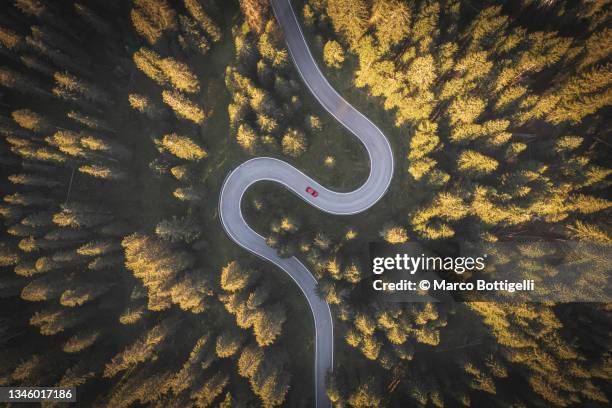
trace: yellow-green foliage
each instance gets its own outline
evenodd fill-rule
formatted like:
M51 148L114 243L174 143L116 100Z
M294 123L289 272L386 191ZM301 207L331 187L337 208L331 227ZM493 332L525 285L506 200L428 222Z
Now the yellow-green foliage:
M13 49L19 46L22 40L20 36L11 30L4 27L0 27L0 44L1 44L8 49Z
M161 141L161 147L179 158L192 161L196 161L206 157L207 155L206 151L199 146L188 137L177 135L175 132L164 136Z
M221 30L217 25L208 15L204 10L202 6L198 0L184 0L185 7L193 17L200 25L203 30L208 34L213 42L217 42L221 40Z
M162 92L162 98L165 103L170 106L177 116L191 121L197 124L203 123L206 117L204 111L195 103L179 92L166 90Z
M165 31L172 31L176 29L176 13L169 5L166 0L133 0L134 7L131 11L131 17L135 30L142 36L152 45L156 43Z
M195 93L199 91L200 87L198 79L191 71L187 65L170 57L163 58L152 50L142 47L133 56L133 60L138 68L149 77L161 85L167 86L171 86L179 91L190 93Z
M337 41L332 40L327 42L324 47L323 53L324 59L327 65L334 68L340 68L345 59L344 51L341 46Z

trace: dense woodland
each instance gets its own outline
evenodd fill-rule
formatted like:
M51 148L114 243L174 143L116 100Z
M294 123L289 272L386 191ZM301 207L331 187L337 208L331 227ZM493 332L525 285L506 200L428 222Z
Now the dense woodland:
M278 156L334 188L353 188L367 177L367 157L354 140L318 106L299 79L266 0L180 0L81 1L13 0L0 4L0 134L2 239L0 243L0 385L75 385L85 406L233 407L312 406L313 327L305 300L284 274L233 245L218 221L217 200L225 174L245 159L259 155ZM367 243L381 239L394 245L412 240L432 245L454 239L470 244L526 240L612 244L609 195L610 116L612 73L609 1L537 2L354 0L310 0L292 2L321 68L343 95L381 126L393 145L397 165L394 181L386 197L368 213L346 218L322 215L277 187L263 183L249 192L243 206L247 219L282 256L298 256L311 268L334 315L335 367L328 379L328 395L336 407L419 406L423 407L486 406L609 406L612 365L609 304L388 303L366 297ZM581 261L590 274L582 286L605 285L610 263L603 253ZM545 253L528 248L515 255L521 269L543 270Z

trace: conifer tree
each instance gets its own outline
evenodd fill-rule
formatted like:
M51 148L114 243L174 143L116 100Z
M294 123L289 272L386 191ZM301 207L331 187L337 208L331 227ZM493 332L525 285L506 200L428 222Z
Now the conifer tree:
M283 136L282 140L282 144L283 152L287 155L294 157L298 157L304 153L307 147L307 143L306 138L303 132L298 129L288 129L287 133Z
M202 6L199 2L199 0L185 0L185 6L189 12L194 18L201 26L204 31L210 36L212 42L219 42L221 39L221 31L217 24L212 20L204 10Z
M380 234L386 241L392 244L398 244L406 242L408 239L408 237L406 229L400 226L389 223L384 226Z
M130 94L128 98L131 107L140 112L148 116L149 118L154 119L159 117L163 114L163 110L152 101L147 96L138 94Z
M340 68L345 59L344 52L341 46L337 41L331 40L326 43L323 50L323 56L324 60L328 66L335 68Z
M106 105L110 104L112 102L110 97L107 92L90 83L80 79L73 75L67 72L57 72L54 74L55 86L53 89L53 94L61 98L73 101L77 101L83 98L84 100Z
M333 24L336 31L344 34L351 45L357 42L366 31L369 17L368 5L366 1L362 0L355 1L337 0L330 0L327 4L327 12Z
M172 242L177 242L182 241L190 243L197 239L201 234L200 228L192 217L187 216L178 218L174 215L172 219L166 219L157 224L155 231L158 236L163 239Z
M62 347L62 350L67 353L78 353L92 346L96 341L100 335L100 331L84 331L76 334L67 340Z
M165 320L155 326L144 335L131 345L127 347L124 351L119 353L105 366L103 376L107 378L113 377L123 371L135 367L139 364L145 362L153 357L155 352L159 350L163 345L165 340L168 336L176 323L170 320Z
M168 308L172 302L172 297L169 286L175 279L178 273L193 266L194 261L190 254L183 251L175 251L166 243L142 234L135 233L124 238L122 242L126 258L126 267L131 270L137 278L141 279L143 284L147 289L149 297L149 309L154 310L162 310Z
M258 33L262 32L264 28L267 16L269 12L269 7L268 3L263 0L240 0L239 3L243 14L247 23L251 29Z
M179 92L164 90L162 94L163 101L172 108L177 117L186 119L198 124L202 124L206 118L206 115L202 108Z
M156 43L165 31L172 31L176 29L176 13L169 5L166 0L134 0L134 7L131 11L131 17L135 30L148 41L152 45Z
M207 155L206 151L196 144L190 138L173 133L171 134L164 135L159 144L161 150L165 150L171 153L181 159L195 161L205 158Z

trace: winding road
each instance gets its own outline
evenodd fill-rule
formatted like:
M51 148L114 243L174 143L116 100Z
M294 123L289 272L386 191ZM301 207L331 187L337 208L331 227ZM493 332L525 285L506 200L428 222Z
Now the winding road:
M288 48L296 67L304 82L321 105L365 145L370 161L370 173L366 182L355 191L343 193L331 191L288 163L274 158L260 157L248 160L235 169L227 176L221 189L219 211L222 224L229 237L241 247L278 266L296 282L308 301L315 322L315 396L317 408L327 407L331 405L326 393L325 376L333 368L333 322L329 306L316 292L317 281L305 266L295 257L283 259L278 256L275 250L267 245L264 238L248 226L241 212L240 204L245 191L253 184L259 181L271 181L279 183L316 208L332 214L343 215L355 214L366 210L380 200L387 190L391 181L394 167L393 154L389 143L384 135L374 124L342 98L327 81L317 65L309 49L289 0L271 0L273 11L283 31ZM305 191L309 185L320 193L315 198Z

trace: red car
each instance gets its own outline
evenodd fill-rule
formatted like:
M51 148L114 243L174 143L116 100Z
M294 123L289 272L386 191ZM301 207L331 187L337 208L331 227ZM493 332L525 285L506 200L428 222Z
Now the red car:
M306 189L306 192L310 194L314 197L316 197L318 196L318 192L311 187L309 185Z

